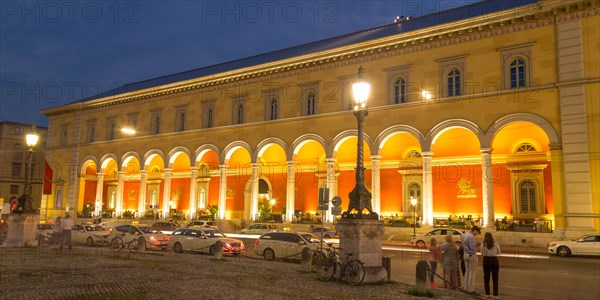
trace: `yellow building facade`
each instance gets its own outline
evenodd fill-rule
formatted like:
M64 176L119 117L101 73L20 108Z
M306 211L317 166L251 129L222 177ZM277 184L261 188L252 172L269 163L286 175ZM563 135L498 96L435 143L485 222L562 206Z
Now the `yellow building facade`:
M364 132L366 186L372 192L372 208L386 219L412 216L411 198L417 199L416 212L426 226L450 216L470 216L492 229L500 219L545 220L552 229L565 232L600 231L600 138L600 30L599 1L530 1L508 4L498 0L480 3L267 54L128 85L92 99L43 110L49 118L47 158L54 163L54 192L41 205L48 218L63 214L65 210L108 212L115 216L141 217L152 211L167 216L176 212L191 217L210 206L218 207L217 218L231 220L258 220L260 203L266 201L287 221L317 212L319 187L329 188L329 197L340 195L344 210L355 181L357 131L351 89L359 67L364 67L371 89ZM122 128L135 129L135 133L122 132ZM330 210L325 218L334 220Z

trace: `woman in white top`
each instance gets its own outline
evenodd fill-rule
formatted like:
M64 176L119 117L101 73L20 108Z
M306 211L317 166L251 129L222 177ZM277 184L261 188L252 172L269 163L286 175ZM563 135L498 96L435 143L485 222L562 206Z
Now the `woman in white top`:
M499 265L498 256L501 255L501 250L498 242L494 241L492 234L490 232L486 232L484 236L483 246L481 248L481 254L483 258L484 284L486 296L490 298L490 287L489 285L490 277L490 273L493 281L493 294L495 299L498 299L498 283Z

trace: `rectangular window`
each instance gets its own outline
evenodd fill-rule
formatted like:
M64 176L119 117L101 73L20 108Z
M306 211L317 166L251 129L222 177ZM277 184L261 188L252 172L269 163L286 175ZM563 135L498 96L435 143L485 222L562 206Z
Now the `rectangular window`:
M111 140L115 139L116 121L115 119L110 119L108 120L107 121L107 133L106 138L107 140Z
M87 130L87 142L89 143L94 142L95 138L95 124L89 124Z
M22 177L22 163L12 163L12 173L11 171L12 177Z
M62 127L60 133L60 145L63 146L67 145L68 141L68 128L64 127Z

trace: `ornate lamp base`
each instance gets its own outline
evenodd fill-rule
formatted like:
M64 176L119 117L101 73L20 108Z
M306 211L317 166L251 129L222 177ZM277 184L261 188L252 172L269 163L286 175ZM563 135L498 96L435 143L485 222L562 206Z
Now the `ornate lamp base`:
M13 247L34 246L38 246L37 233L37 225L40 218L38 214L30 214L24 213L22 214L9 214L7 222L8 226L6 240L2 243L1 247Z
M346 257L345 253L353 253L353 257L356 257L364 263L366 274L363 283L371 283L382 282L387 279L387 273L382 264L382 237L384 233L384 228L383 221L377 220L363 219L360 217L368 217L373 215L369 214L358 215L352 214L349 216L356 216L356 219L342 219L336 225L336 229L340 234L340 246L342 254L341 257Z

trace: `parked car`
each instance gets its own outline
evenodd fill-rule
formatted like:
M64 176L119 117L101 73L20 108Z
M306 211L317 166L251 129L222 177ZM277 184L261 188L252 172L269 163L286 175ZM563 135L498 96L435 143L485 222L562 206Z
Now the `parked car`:
M152 228L158 230L167 235L171 235L175 229L176 229L180 227L179 224L178 224L174 222L157 222L152 225Z
M549 253L564 257L574 255L600 255L600 234L592 234L590 235L585 235L577 239L573 240L558 241L554 241L548 244L548 251Z
M411 239L411 243L416 246L421 248L426 247L431 244L431 238L436 238L437 242L441 244L445 242L447 234L451 234L453 242L460 244L461 238L464 231L459 229L447 228L442 229L434 229L426 233L415 236Z
M38 225L37 223L37 238L39 245L43 246L47 246L51 243L54 230L54 224L43 223L39 223Z
M200 220L194 220L196 221L192 221L185 226L188 228L205 228L218 230L216 223L214 221Z
M265 223L256 223L251 225L247 228L241 230L240 233L243 234L262 234L267 232L274 231L278 230L278 228L275 224Z
M127 241L126 235L139 234L141 239L146 242L145 244L147 249L157 249L166 250L168 247L168 242L169 238L164 234L157 230L147 225L121 225L115 227L111 232L109 239L112 245L114 238L120 237Z
M109 239L110 232L104 228L98 225L80 224L82 225L74 225L74 226L71 232L72 236L72 242L77 243L84 243L88 246L107 244L109 243Z
M326 242L322 242L320 238L308 232L268 232L261 235L255 242L254 253L259 256L263 256L267 260L273 260L277 258L289 259L293 259L297 260L301 259L302 250L306 247L310 247L314 251L318 249L321 245L324 247L329 247Z
M339 233L332 227L316 227L314 228L313 228L311 233L318 237L321 237L321 231L322 233L323 238L337 238L339 237Z
M222 252L225 254L230 254L237 255L245 251L245 244L240 240L228 237L224 234L217 230L210 229L190 228L178 228L173 233L168 245L177 253L181 253L185 251L192 251L208 253L214 255L217 250L217 243L219 240L222 244Z

